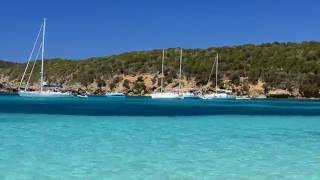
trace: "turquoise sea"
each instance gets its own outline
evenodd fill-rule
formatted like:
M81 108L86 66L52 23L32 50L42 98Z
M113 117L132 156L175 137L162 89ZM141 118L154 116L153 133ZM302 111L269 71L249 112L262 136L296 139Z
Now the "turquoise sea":
M320 179L320 101L314 100L224 100L214 101L192 100L153 100L146 98L120 98L92 97L88 99L70 98L51 99L25 98L14 96L0 96L0 179L124 179L153 179L157 180L174 179L276 179Z

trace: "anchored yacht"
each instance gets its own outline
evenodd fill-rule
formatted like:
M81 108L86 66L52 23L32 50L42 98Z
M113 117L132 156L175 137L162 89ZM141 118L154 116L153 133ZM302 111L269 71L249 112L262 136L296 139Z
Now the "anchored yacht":
M19 93L18 91L19 96L36 97L60 97L71 96L71 94L58 91L50 90L44 90L44 83L45 85L44 78L44 59L45 41L46 23L46 19L44 19L39 31L35 42L32 50L27 64L20 82L19 89ZM28 91L28 86L34 69L39 55L41 50L41 62L40 83L40 90L36 91ZM37 46L39 46L38 49L37 53L35 58L26 84L24 90L20 90L23 82L25 78L26 74L27 71ZM41 34L42 36L42 40L40 43L39 41Z
M182 54L182 50L181 48L180 55L180 66L179 83L179 92L164 92L163 84L164 82L164 65L165 55L165 51L163 48L162 55L162 66L161 81L161 87L160 92L155 92L151 94L151 98L154 99L182 99L184 98L182 94L180 93L181 87L181 72Z
M216 67L215 70L216 70L215 75L216 75L215 80L215 92L208 94L204 94L199 97L202 99L208 100L215 99L235 99L235 96L232 95L232 91L230 90L218 89L218 72L219 58L219 54L217 54L211 70L211 72L208 80L207 87L211 80L211 79L214 69L214 67Z

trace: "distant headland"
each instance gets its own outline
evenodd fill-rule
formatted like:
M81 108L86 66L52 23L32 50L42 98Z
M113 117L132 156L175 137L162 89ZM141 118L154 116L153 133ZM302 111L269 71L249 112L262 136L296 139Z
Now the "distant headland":
M247 45L202 49L183 49L184 53L182 64L182 89L187 91L192 90L202 90L205 88L209 91L214 89L215 78L213 77L209 86L206 86L214 57L218 52L220 55L218 83L220 88L232 90L233 94L241 96L259 97L264 95L270 97L276 97L319 98L320 82L320 42L282 43L275 42L256 45ZM57 86L61 86L63 90L74 91L86 91L92 94L103 94L109 91L123 92L129 95L145 95L159 90L160 86L159 75L160 77L162 49L149 51L131 52L105 57L96 57L83 60L73 60L57 58L53 59L47 59L44 64L45 68L45 80L48 85ZM0 61L0 88L2 92L7 92L16 91L26 64L13 63L5 61ZM178 87L179 55L179 50L175 48L170 48L166 50L164 88L167 90L173 90ZM30 89L36 89L39 85L39 73L35 73L31 79ZM40 64L36 64L35 69L39 72Z

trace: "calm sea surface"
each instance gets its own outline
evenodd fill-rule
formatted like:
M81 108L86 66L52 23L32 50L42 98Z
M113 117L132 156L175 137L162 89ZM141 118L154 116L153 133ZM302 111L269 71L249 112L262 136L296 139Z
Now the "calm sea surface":
M320 179L320 101L312 100L246 100L242 101L234 100L205 101L201 100L153 100L146 98L120 98L92 97L88 99L70 98L25 98L14 96L0 96L0 179L137 179L264 179Z

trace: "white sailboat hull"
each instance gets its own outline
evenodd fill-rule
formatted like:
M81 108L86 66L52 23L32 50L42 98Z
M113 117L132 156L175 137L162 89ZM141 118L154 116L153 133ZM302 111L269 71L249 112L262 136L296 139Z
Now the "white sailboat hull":
M37 91L20 91L18 92L19 96L26 97L67 97L72 95L69 93L58 92L48 91L41 91L43 92Z
M191 99L190 98L192 99L195 98L199 98L199 96L194 94L195 93L188 92L184 92L186 93L182 93L182 96L185 98Z
M82 98L88 98L88 96L86 95L77 95L77 97Z
M153 93L151 96L152 99L182 99L185 98L181 95L177 93Z
M249 97L236 97L236 100L251 100L251 98Z
M110 93L106 93L105 96L110 97L125 97L125 94L124 93L116 92L108 92Z
M202 96L201 95L201 99L209 100L214 99L235 99L235 97L226 93L214 93L210 94L206 94Z

